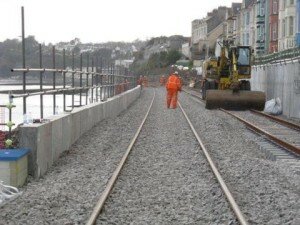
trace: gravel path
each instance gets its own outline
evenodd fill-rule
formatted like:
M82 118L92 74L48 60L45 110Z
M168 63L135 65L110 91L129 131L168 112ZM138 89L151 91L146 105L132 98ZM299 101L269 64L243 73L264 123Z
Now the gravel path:
M145 106L149 104L154 93L150 90L144 90L140 97L127 111L116 118L101 122L86 134L72 146L70 150L63 156L57 162L44 177L38 181L31 180L23 191L23 195L14 201L3 206L0 210L0 225L26 224L30 225L53 224L61 225L68 224L84 224L91 213L100 193L104 190L105 186L113 171L119 162L129 143L141 122L147 110Z
M237 120L226 114L217 110L205 110L204 105L198 103L188 95L183 93L180 97L181 103L186 109L187 113L195 127L218 166L222 175L229 187L250 224L279 225L285 224L296 225L300 224L300 174L291 170L284 162L280 163L267 160L256 144L253 135L249 135L250 131L246 129L244 125ZM256 137L258 141L262 137Z

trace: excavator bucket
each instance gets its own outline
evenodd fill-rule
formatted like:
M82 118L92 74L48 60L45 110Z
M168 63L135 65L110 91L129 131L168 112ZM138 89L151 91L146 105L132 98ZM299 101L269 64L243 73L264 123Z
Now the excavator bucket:
M261 111L263 110L265 105L266 97L264 92L256 91L239 91L235 93L231 90L207 90L206 95L206 108L209 109L216 109L221 108L229 110L244 110L253 109Z

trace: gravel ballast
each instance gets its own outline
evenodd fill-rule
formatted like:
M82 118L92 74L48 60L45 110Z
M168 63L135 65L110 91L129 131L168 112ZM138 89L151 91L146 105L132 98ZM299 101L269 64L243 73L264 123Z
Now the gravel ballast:
M180 99L197 131L204 142L207 148L216 162L223 177L229 186L238 204L248 220L250 224L279 225L286 224L295 225L300 224L300 175L299 171L291 170L288 164L281 162L275 162L267 160L264 154L260 151L259 147L255 142L263 137L253 135L249 135L250 131L240 122L232 117L218 110L206 110L203 104L199 104L198 101L186 94L181 94Z
M105 206L102 214L96 224L171 224L237 224L217 182L214 178L208 164L203 155L195 138L180 109L175 110L166 108L165 99L165 90L159 89L149 116L133 149L126 164L123 169L114 189Z
M218 224L233 225L237 223L220 188L212 174L195 138L180 110L165 109L165 88L157 88L155 102L143 129L115 186L106 204L97 224ZM21 196L0 208L0 225L29 224L57 224L62 225L85 224L114 170L117 166L141 122L153 97L153 88L146 88L139 99L125 112L113 119L102 121L78 140L57 162L43 178L37 181L30 179ZM284 162L268 161L255 142L262 138L252 134L241 122L218 110L207 110L193 98L182 92L179 97L181 103L211 155L224 179L249 223L257 225L300 225L300 171L291 170Z

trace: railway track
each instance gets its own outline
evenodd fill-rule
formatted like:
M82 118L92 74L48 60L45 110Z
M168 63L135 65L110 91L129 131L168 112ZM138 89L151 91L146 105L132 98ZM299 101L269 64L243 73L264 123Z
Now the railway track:
M210 167L210 169L213 173L221 189L227 200L227 201L233 212L237 221L242 225L246 225L248 223L236 202L228 187L225 182L208 152L197 132L193 126L188 116L179 102L179 108L181 109L182 113L188 124L197 141L199 148L198 146L198 150L202 151ZM127 159L139 136L141 132L149 114L152 106L155 99L155 92L153 98L147 112L142 122L129 145L125 153L113 174L108 182L106 187L95 206L93 211L86 224L87 225L91 225L96 223L99 219L99 217L109 196L112 191L117 180L120 175L121 171L125 164ZM148 146L143 146L146 148ZM211 180L210 178L207 179Z
M265 137L272 142L291 153L297 158L300 156L300 126L296 124L290 122L267 114L254 110L246 111L232 111L221 109L220 110L232 116L245 124L248 128ZM201 98L201 95L196 93L185 90L185 94L186 93L200 100L199 103L204 104L204 102Z

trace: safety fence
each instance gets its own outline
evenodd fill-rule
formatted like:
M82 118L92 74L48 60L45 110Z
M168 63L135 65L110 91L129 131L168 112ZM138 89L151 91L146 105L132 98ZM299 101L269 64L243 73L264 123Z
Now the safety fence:
M11 147L13 143L12 142L12 127L16 124L12 122L12 109L16 106L11 103L11 102L6 105L0 105L0 108L3 109L8 109L8 113L9 117L7 122L3 121L1 121L0 126L7 126L8 128L8 134L4 131L0 131L0 149L6 148L10 148Z
M127 74L129 73L126 69L119 67L117 68L112 64L103 65L101 58L101 66L94 63L94 58L90 58L89 53L86 54L86 64L83 68L83 54L81 53L79 57L79 67L75 67L75 56L72 52L72 65L67 68L66 65L66 52L63 48L62 54L63 68L56 68L56 53L55 46L53 46L52 53L53 68L42 68L42 46L39 44L39 58L40 68L15 68L10 71L23 73L22 92L18 94L10 93L10 99L23 98L23 114L26 115L27 110L27 106L26 102L29 97L39 95L40 97L40 118L43 119L44 115L43 110L44 106L43 95L53 95L53 114L57 114L57 105L56 96L60 94L63 95L63 111L67 112L76 107L79 107L93 102L104 101L108 98L134 87L135 82L135 77ZM34 91L27 88L26 76L30 74L32 75L38 73L39 81L39 89ZM50 88L45 88L46 83L44 83L45 80L49 81L49 77L45 76L51 76L52 80L52 84ZM72 96L71 104L68 107L66 100L67 94ZM75 96L80 97L77 104L75 100ZM98 57L95 61L99 63Z
M289 60L299 60L300 62L300 48L298 47L296 48L288 49L286 50L270 54L261 56L257 56L254 60L254 64L257 65L263 65L271 63L271 64L276 63L283 62L283 63Z
M40 119L44 119L44 95L53 95L52 102L53 114L57 114L57 95L63 95L63 112L71 111L75 107L79 107L93 102L104 101L108 98L134 87L136 83L134 76L130 75L127 68L120 66L116 67L110 58L100 58L89 53L85 54L85 65L83 65L83 54L75 56L74 52L65 54L67 50L57 51L54 45L52 48L52 56L49 60L49 54L43 57L43 52L42 45L39 43L38 55L38 60L39 64L38 68L31 68L26 65L26 59L24 15L24 7L21 8L22 34L22 64L21 68L15 68L11 70L14 73L22 73L22 91L13 91L10 95L10 99L23 98L23 114L25 119L27 116L27 99L33 96L40 96L39 102L40 108ZM39 88L32 90L29 87L27 75L34 75L34 79L38 81ZM71 96L71 103L66 101L66 96ZM52 68L46 68L42 65L52 65ZM62 60L59 69L57 61ZM66 59L68 60L70 65L67 66ZM75 60L79 62L75 66ZM75 100L75 96L80 99ZM47 63L44 62L46 57Z

